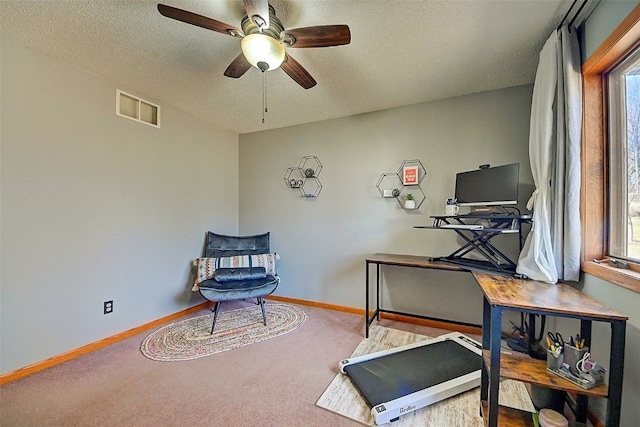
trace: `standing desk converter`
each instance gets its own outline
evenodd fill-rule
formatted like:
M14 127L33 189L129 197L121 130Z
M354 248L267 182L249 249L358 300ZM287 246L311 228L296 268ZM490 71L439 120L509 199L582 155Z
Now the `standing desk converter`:
M532 215L506 214L439 215L431 216L434 220L433 226L417 226L413 228L424 229L453 231L465 241L463 245L448 255L432 258L435 261L440 261L444 263L462 266L469 270L478 270L504 274L515 275L517 263L511 259L494 245L491 240L498 236L510 234L518 235L519 247L521 251L523 244L522 224L531 223ZM465 256L472 253L479 255L479 259L469 258Z

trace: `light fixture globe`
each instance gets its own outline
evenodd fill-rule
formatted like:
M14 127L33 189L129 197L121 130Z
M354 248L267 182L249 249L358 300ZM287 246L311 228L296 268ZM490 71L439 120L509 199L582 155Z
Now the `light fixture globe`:
M241 48L244 55L248 62L253 66L258 68L262 71L275 70L281 65L285 58L285 50L283 46L279 41L268 35L261 33L247 34L241 41Z

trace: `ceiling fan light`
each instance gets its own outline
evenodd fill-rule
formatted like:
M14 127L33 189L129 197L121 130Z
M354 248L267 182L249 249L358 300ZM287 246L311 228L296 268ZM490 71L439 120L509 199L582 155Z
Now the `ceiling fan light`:
M277 40L267 35L259 33L245 35L241 42L241 48L244 55L247 60L251 65L264 71L277 69L283 63L285 56L285 50L282 44Z

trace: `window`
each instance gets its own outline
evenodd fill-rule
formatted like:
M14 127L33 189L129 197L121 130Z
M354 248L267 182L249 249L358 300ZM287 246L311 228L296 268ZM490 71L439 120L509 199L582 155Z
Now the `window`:
M582 180L581 213L583 231L582 270L587 273L640 293L640 241L640 224L635 211L638 192L638 132L638 66L640 38L640 7L636 7L622 23L582 66L584 95L583 100ZM605 263L593 262L609 256L623 258L629 261L630 269L620 269ZM635 96L635 104L629 104Z
M640 94L640 49L636 48L632 54L617 65L608 74L607 82L608 108L608 129L609 187L608 220L609 224L608 247L607 253L612 257L638 262L640 258Z

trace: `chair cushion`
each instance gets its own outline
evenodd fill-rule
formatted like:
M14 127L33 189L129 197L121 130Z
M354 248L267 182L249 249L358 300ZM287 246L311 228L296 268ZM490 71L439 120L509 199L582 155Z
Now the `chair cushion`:
M196 267L196 275L192 291L198 291L199 284L206 280L212 279L216 277L216 270L221 268L262 267L265 269L265 274L276 276L276 268L275 261L281 257L275 252L274 254L242 255L230 257L210 258L206 257L196 259L193 263Z
M223 282L243 280L249 280L262 279L266 277L266 271L264 267L241 267L237 268L218 268L215 273L215 281L219 282Z
M199 289L202 296L211 301L219 302L239 299L263 297L272 293L276 288L280 279L274 276L268 275L262 279L244 280L234 280L223 282L219 282L215 280L207 280L200 284Z

